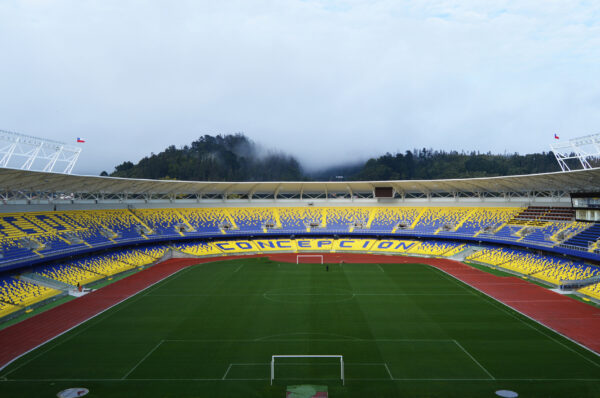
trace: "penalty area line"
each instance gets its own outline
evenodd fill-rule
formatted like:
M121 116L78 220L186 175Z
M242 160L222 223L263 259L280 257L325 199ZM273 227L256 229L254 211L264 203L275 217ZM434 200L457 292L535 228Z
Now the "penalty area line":
M159 381L170 382L193 381L222 381L226 382L235 381L266 381L270 378L229 378L225 379L219 378L131 378L127 379L101 378L59 378L57 379L0 379L0 383L27 383L38 382L42 383L53 382L155 382ZM475 381L490 382L507 381L542 382L573 381L584 382L600 382L600 379L574 378L558 378L554 379L550 378L500 378L493 380L486 378L394 378L393 381L403 381L426 382L436 381L453 382ZM346 378L347 381L369 381L367 380L377 381L390 380L387 378ZM299 378L279 378L279 380L308 380ZM337 377L336 379L322 379L325 380L331 380L340 381Z
M469 353L457 340L453 340L454 343L466 354L492 379L490 380L495 380L495 377L478 361L474 358L474 356Z
M222 380L225 380L227 375L229 372L233 364L231 363L230 363L225 373L222 378Z
M137 364L124 375L121 379L125 379L142 363L162 344L166 340L161 340L158 344L145 355Z
M241 265L233 271L235 272L233 273L236 273L246 264L243 264Z
M389 375L391 380L394 380L394 377L393 377L391 372L389 368L387 363L384 363L384 366L388 374Z

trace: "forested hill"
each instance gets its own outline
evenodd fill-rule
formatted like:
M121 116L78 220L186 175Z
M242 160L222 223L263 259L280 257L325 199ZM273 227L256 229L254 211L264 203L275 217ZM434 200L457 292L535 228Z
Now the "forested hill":
M541 153L524 155L514 154L503 155L457 152L435 151L427 149L408 151L404 153L388 154L364 162L319 170L305 173L296 159L281 152L268 152L242 134L231 135L203 136L189 145L181 148L170 146L165 151L145 157L136 164L127 161L117 166L111 176L135 178L190 180L205 181L292 181L315 180L387 180L459 178L527 174L558 171L559 167L552 153Z
M192 143L179 149L174 146L168 147L165 151L145 157L136 164L127 161L117 166L111 176L134 178L165 179L191 180L202 181L252 181L303 180L304 176L297 160L290 156L280 153L266 152L242 134L234 135L219 135L215 136L205 135Z
M553 153L540 153L523 155L515 154L504 155L484 154L474 152L468 153L437 151L423 149L410 151L393 155L389 153L377 158L369 159L362 168L353 178L360 180L395 180L428 179L468 178L528 174L561 171Z

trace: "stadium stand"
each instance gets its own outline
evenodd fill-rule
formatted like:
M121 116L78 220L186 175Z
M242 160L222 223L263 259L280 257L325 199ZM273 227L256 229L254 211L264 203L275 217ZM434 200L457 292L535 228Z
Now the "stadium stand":
M219 236L224 234L317 233L371 234L382 233L403 236L426 235L440 237L469 237L496 243L521 242L529 246L557 247L558 252L565 245L592 252L597 249L600 232L599 224L577 222L572 219L572 212L553 208L451 207L295 207L289 208L262 207L258 208L204 208L76 211L25 213L9 213L0 217L0 263L29 258L40 258L57 253L81 250L98 246L109 246L122 242L170 239L185 237Z
M571 237L564 242L565 244L570 245L577 246L582 248L587 249L593 244L597 242L600 237L600 223L596 223L581 231L573 231L575 232L572 237Z
M565 262L560 262L556 261L556 267L550 267L532 275L537 278L542 279L554 284L558 284L562 281L567 280L580 280L600 275L600 269L597 267L579 263Z
M526 251L501 248L490 248L474 253L467 258L467 260L474 261L499 267L509 270L553 284L558 285L563 281L581 280L592 277L600 276L600 267L579 262L568 261L554 256L534 254ZM589 286L579 291L594 291Z
M226 216L228 212L232 220L231 225L241 232L248 231L260 231L265 232L269 229L279 227L275 217L273 209L269 208L235 208L228 211L222 210Z
M550 256L543 256L519 250L500 248L494 248L477 252L468 257L467 260L471 260L505 268L526 275L530 275L538 273L546 269L558 266L562 260L557 259Z
M21 307L25 307L40 301L44 300L60 293L60 291L31 283L10 277L5 277L0 279L0 302L9 306L3 309L0 306L0 311L11 309L15 310Z
M580 293L589 296L596 299L600 300L600 283L595 283L597 284L590 285L582 288L577 291Z
M575 221L572 209L548 207L408 207L388 206L366 207L357 206L341 207L232 207L88 210L0 214L0 264L37 259L38 263L52 256L89 251L97 247L106 248L122 243L154 242L158 244L140 249L118 249L109 256L94 255L73 263L66 262L35 268L37 274L75 286L88 284L102 278L151 263L163 256L170 247L196 256L279 251L362 251L393 254L452 256L465 249L465 244L442 240L471 238L491 244L519 244L525 247L555 249L557 254L562 254L565 247L595 254L599 252L600 224ZM548 254L536 254L523 250L496 248L474 253L471 260L498 266L552 283L566 279L595 275L595 268L586 268L581 264ZM255 239L230 241L225 235L259 235ZM179 240L205 237L223 241L201 242ZM311 236L332 234L329 239L314 240ZM333 239L333 234L357 237L345 239ZM379 239L371 239L377 234L383 234ZM290 241L289 235L298 235ZM421 241L427 238L437 241Z
M414 223L427 208L417 208L381 207L373 210L372 217L367 224L367 228L373 231L390 233L411 228L412 228Z
M327 211L323 208L280 208L278 211L282 229L286 231L309 232L315 229L326 227L324 216Z
M69 263L63 264L42 267L33 273L49 279L53 279L75 287L79 284L82 286L103 278L105 275L100 274L77 266Z
M192 243L176 244L172 247L185 253L197 256L202 256L219 255L224 253L219 249L211 242L200 242L198 243Z
M0 301L0 318L2 318L20 309L20 307L13 305Z
M234 226L232 221L226 209L218 208L205 208L201 209L180 209L179 213L186 219L193 229L200 233L211 234L224 233L226 229L233 228ZM229 228L223 228L228 226Z

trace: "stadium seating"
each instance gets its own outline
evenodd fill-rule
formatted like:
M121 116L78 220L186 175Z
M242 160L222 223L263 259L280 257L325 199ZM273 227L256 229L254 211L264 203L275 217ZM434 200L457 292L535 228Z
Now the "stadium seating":
M600 269L597 267L579 263L564 262L560 262L557 266L545 269L532 275L537 278L542 279L554 284L558 284L564 280L580 280L600 275Z
M174 248L188 254L199 256L220 255L224 252L218 248L211 242L200 242L198 243L191 243L179 244L173 245Z
M0 278L0 303L8 304L7 309L11 309L15 310L21 307L25 307L56 295L60 293L60 291L31 283L10 277Z
M372 219L368 222L367 227L371 231L391 233L400 230L411 228L413 224L426 209L427 208L397 207L382 207L378 208L375 208L372 213Z
M580 280L600 275L600 267L578 262L568 261L554 256L534 254L526 251L501 248L484 249L471 255L466 260L479 262L496 266L551 283L557 285L562 281L567 280Z
M370 217L372 210L367 208L349 208L343 207L341 208L327 208L325 215L325 226L328 231L337 232L352 232L359 229L365 229Z
M563 243L570 245L581 247L588 250L589 245L596 242L600 236L600 223L596 223L589 226L589 228L583 230L575 234Z
M20 309L20 307L13 305L0 301L0 318L1 318L14 312Z
M240 232L245 231L251 232L254 231L262 231L266 232L267 225L271 228L277 228L278 226L274 213L271 208L235 208L228 211L232 220L231 224ZM225 211L223 210L224 214L226 215Z
M65 283L74 287L79 284L84 285L103 278L105 275L67 263L68 264L63 264L44 267L37 270L34 273L46 278L53 279Z
M378 228L387 228L390 232L398 229L401 222L407 229L418 228L438 234L443 233L489 234L507 227L516 210L464 209L443 208L435 209L424 208L396 209L389 208L355 209L302 208L279 209L267 208L254 210L242 209L214 209L209 211L214 218L209 228L218 229L221 240L180 242L151 245L140 248L120 249L107 254L89 256L75 261L39 266L34 270L34 274L73 286L86 285L113 275L152 263L163 256L170 247L195 256L215 256L277 252L363 252L381 254L419 255L441 257L450 257L468 248L464 243L440 240L341 238L288 238L237 240L225 239L231 230L223 231L222 224L227 223L234 229L253 231L257 229L267 230L265 223L276 229L323 230L335 231L343 229L349 232L356 228ZM65 220L71 220L71 231L77 230L78 236L89 239L102 228L120 232L120 227L130 231L140 225L166 235L174 236L197 233L196 228L202 224L207 215L193 209L180 210L164 209L160 211L138 211L131 213L124 211L107 212L106 220L98 221L99 214L93 216L71 213L60 213ZM600 267L549 255L542 255L523 250L493 247L470 254L468 260L492 265L557 285L564 280L579 280L600 275ZM9 277L0 280L0 317L59 293L59 291ZM49 247L69 248L78 245L90 246L87 241L76 243L62 240L56 230L43 233L36 230L35 241L41 244L40 254ZM583 227L570 221L535 221L554 225L554 231L578 230ZM596 298L600 298L600 283L579 289L580 293ZM26 250L13 241L4 239L5 254L11 250ZM445 230L443 222L453 226L453 230ZM178 230L180 225L188 225L185 231ZM385 224L384 216L393 221ZM57 245L57 236L64 245ZM29 225L24 220L19 226ZM488 224L492 227L482 231Z
M466 245L449 242L442 242L428 241L424 242L411 240L381 240L373 243L368 251L375 253L404 254L412 254L434 256L442 256L444 257L451 256L463 250Z
M506 243L535 248L546 248L560 254L580 248L576 253L589 253L588 259L600 253L600 224L576 222L572 209L549 207L424 207L380 206L320 207L305 206L301 207L249 207L227 208L222 207L53 211L55 212L6 213L0 215L0 264L38 264L48 258L59 259L63 256L119 244L165 242L184 252L196 255L219 255L276 251L367 251L394 254L451 256L465 249L461 243L424 242L411 240L413 236L467 241L476 239L489 244ZM78 263L63 263L35 270L41 274L73 285L84 284L155 261L169 248L164 245L129 251L121 251L109 258L92 256ZM498 249L475 254L479 260L554 283L561 279L586 274L577 264L558 257L535 255L525 251ZM184 243L183 239L208 237L227 240L226 235L242 237L246 234L263 238L244 242ZM358 239L322 241L301 238L308 235L354 236ZM394 240L388 248L383 242L385 238ZM296 240L283 239L295 234ZM377 235L379 240L364 238Z
M590 285L580 289L577 291L579 292L586 295L594 298L600 300L600 283L595 283L597 284Z
M449 257L465 249L465 245L457 243L429 241L424 242L418 241L392 239L388 240L356 239L309 238L305 239L281 239L229 240L183 244L174 245L177 249L187 253L199 256L210 255L232 255L245 253L250 254L270 252L325 252L350 251L395 254L411 254Z
M286 231L309 232L314 229L325 227L323 218L324 210L317 208L280 208L278 211L282 229Z
M501 248L496 248L492 249L487 249L483 251L474 253L466 259L502 267L526 275L532 275L550 268L554 268L563 263L565 261L551 256L544 256L520 250L516 250Z

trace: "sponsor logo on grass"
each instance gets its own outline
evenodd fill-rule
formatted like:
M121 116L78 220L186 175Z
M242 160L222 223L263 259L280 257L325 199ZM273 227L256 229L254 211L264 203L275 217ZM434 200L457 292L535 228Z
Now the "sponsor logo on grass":
M85 388L77 387L75 388L71 388L64 390L63 390L58 393L57 392L57 397L62 398L75 398L84 396L88 394L89 390Z
M291 386L287 386L286 391L286 398L328 398L328 390L327 386L317 385L293 385Z

